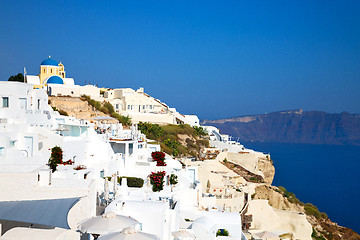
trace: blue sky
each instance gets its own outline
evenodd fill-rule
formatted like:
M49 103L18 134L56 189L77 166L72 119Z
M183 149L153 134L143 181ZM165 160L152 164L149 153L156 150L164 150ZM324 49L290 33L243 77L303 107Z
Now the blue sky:
M77 84L82 85L86 82L112 88L128 87L135 88L144 87L146 92L185 114L196 114L201 118L211 119L300 108L307 110L320 110L330 112L360 112L360 1L303 1L154 1L8 1L2 0L0 6L0 80L7 80L9 76L23 71L23 67L27 68L29 74L38 74L40 62L49 56L64 63L68 77L74 77Z

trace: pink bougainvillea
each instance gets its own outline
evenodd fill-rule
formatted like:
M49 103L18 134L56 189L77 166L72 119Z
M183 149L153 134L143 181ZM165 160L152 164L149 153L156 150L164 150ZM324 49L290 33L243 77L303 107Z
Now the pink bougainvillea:
M153 159L153 160L157 162L157 165L155 166L166 166L165 159L165 153L158 151L154 152L153 151L151 155Z

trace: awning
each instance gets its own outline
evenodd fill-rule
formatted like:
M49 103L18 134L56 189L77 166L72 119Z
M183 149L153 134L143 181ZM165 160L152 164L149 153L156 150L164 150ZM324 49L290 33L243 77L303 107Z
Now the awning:
M4 235L0 237L1 240L27 240L31 239L42 240L79 240L80 238L80 233L76 232L73 230L67 230L59 228L51 229L38 229L32 228L16 227L7 231Z
M69 229L71 228L68 226L67 217L69 210L78 202L80 198L78 197L76 198L50 199L44 200L36 200L14 201L0 201L0 219L3 220L16 221L44 225Z
M98 116L96 117L91 118L94 120L111 120L116 119L108 116Z

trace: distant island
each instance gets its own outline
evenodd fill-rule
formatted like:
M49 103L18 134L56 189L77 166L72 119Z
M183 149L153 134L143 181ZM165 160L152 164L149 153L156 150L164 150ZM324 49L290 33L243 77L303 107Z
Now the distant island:
M325 144L350 145L360 145L360 114L351 114L347 112L337 113L333 114L320 111L306 111L300 110L293 110L276 112L244 116L215 120L202 120L200 124L214 126L220 129L221 133L231 135L242 142L271 142L294 143Z

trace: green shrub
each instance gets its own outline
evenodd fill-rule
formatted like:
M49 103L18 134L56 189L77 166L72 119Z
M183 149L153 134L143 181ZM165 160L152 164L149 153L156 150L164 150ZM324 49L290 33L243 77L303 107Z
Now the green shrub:
M131 177L122 176L118 178L118 183L121 184L121 180L124 178L128 179L127 180L127 186L130 187L139 188L143 187L144 181L142 178L132 177Z
M94 106L99 112L101 108L101 103L98 101L96 101Z
M131 125L131 118L128 116L124 116L119 114L115 112L114 112L110 114L111 116L112 117L116 119L121 123L124 125L128 126Z
M178 180L178 176L174 174L171 174L170 177L170 184L172 185L176 185L178 182L177 178Z
M178 147L177 151L178 149L178 155L181 156L185 156L189 151L186 147L180 144L179 143Z
M321 217L321 215L317 208L311 204L305 204L304 208L305 212L307 215L311 215L317 218L318 219L322 218Z
M115 112L112 104L108 102L105 102L103 105L103 107L105 107L110 115L112 113Z
M124 125L128 126L131 125L131 118L127 116L123 116L115 112L113 107L111 103L109 102L105 102L101 103L92 99L88 96L86 95L82 95L81 98L83 101L87 101L90 105L99 111L100 111L106 114L110 114L110 116L116 119L121 123Z
M91 106L95 107L96 103L96 101L92 99L91 98L88 102Z
M203 127L199 126L200 127L196 126L193 126L194 131L196 136L203 136L207 135L207 133L205 129Z
M313 228L312 236L311 234L312 239L317 240L326 240L326 238L325 238L321 235L322 234L318 235L316 230Z
M54 111L58 111L60 115L68 116L68 113L66 111L57 109L54 105L52 108Z
M294 203L300 203L299 199L296 198L295 194L287 191L284 187L280 186L277 188L279 189L281 194L289 200L289 202Z
M251 177L250 176L249 181L254 182L263 182L263 180L259 177L255 176L257 177Z
M153 124L146 122L139 122L138 127L138 129L150 139L152 139L156 140L161 136L165 133L164 132L162 128L157 124Z
M194 151L189 151L189 154L194 157L198 156L197 155Z
M186 144L182 145L179 140L179 135L187 135L196 138L197 134L194 128L187 124L183 124L177 125L171 124L163 126L159 126L158 124L153 124L145 122L140 122L138 125L139 130L144 134L145 134L148 139L152 139L158 141L160 144L162 151L174 156L183 156L188 155L197 156L196 152L199 152L202 146L209 147L209 141L205 139L202 139L195 141L189 138L186 139Z
M320 213L321 217L321 218L328 219L328 215L324 212L322 212Z
M59 115L69 116L67 112L63 110L59 110L57 111L61 114Z
M176 141L169 139L168 139L164 140L164 142L165 146L172 150L172 155L174 156L178 156L179 154L178 149L179 143Z
M170 125L162 126L162 127L164 131L165 131L167 135L173 135L184 134L188 135L193 136L195 137L196 135L194 130L190 125L186 124L179 125L169 124Z
M229 236L229 234L227 230L225 229L218 229L216 233L216 237L219 236Z
M209 140L205 139L199 139L201 140L197 140L197 142L198 144L203 146L207 148L210 146Z

